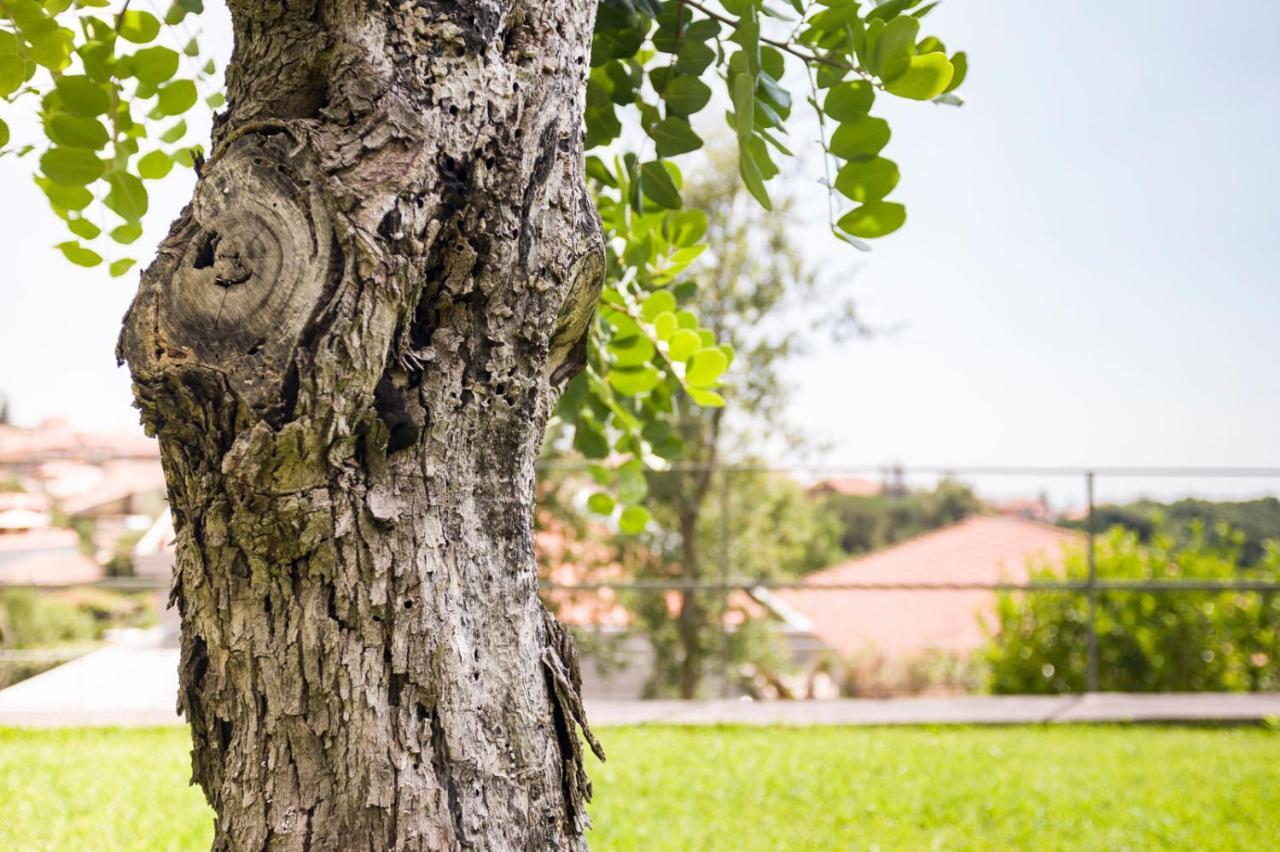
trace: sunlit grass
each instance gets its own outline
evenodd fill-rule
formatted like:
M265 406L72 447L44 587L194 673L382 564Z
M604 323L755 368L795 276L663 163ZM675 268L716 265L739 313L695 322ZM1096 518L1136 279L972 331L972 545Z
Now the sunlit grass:
M1280 844L1280 734L1262 729L1075 727L791 729L642 727L600 731L611 760L591 767L595 788L593 849L677 850L990 849L1268 849ZM207 849L212 820L198 790L187 785L189 740L184 729L151 730L0 730L0 849Z

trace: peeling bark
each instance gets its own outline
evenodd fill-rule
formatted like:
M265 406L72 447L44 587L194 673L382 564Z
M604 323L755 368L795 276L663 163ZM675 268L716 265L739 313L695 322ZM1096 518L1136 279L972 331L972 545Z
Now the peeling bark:
M227 73L228 99L194 195L161 245L125 321L118 356L129 364L143 421L159 438L179 543L172 596L182 615L181 708L192 726L194 776L217 813L216 849L582 849L589 790L578 729L599 754L586 726L572 641L537 600L533 542L534 463L551 406L565 381L582 365L583 341L603 277L603 235L583 180L582 103L594 10L591 0L428 0L399 4L231 1L237 46Z

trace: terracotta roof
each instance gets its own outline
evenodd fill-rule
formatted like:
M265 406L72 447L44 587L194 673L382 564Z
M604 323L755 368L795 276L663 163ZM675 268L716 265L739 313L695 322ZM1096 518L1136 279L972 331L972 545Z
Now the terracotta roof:
M833 650L849 656L872 649L886 656L905 657L931 648L968 653L985 642L978 617L993 612L995 593L987 591L915 591L886 589L882 590L778 590L769 599L777 600L774 609L794 625L806 627ZM1021 581L1027 579L1027 559L1034 556L1060 563L1063 545L1080 541L1078 533L1018 518L977 516L872 554L857 557L812 575L805 582L816 589L824 584L865 583L869 584Z
M139 433L96 433L77 430L64 420L51 418L30 429L4 425L0 425L0 463L30 463L51 459L75 459L98 460L114 458L158 458L158 445L154 440Z
M883 483L876 481L859 478L832 478L819 481L808 488L808 493L812 495L828 493L849 496L875 496L883 493L884 489Z
M154 494L158 496L166 490L162 466L156 460L133 460L120 459L107 462L101 466L103 477L99 483L81 493L65 497L61 507L68 515L77 515L107 504L125 500L136 495Z
M91 582L102 577L103 571L99 565L78 551L78 535L73 530L51 528L0 535L0 582L13 583L56 584Z
M43 528L50 526L50 500L46 495L37 493L17 492L0 492L0 530L8 531Z
M535 532L535 544L540 578L551 582L568 585L587 582L602 582L625 579L625 570L612 556L611 550L605 543L589 538L578 538L571 527L547 511L539 514L542 527ZM620 628L628 626L631 620L630 613L618 598L617 592L611 589L571 590L560 588L543 590L543 596L558 619L564 624L582 627L605 627Z

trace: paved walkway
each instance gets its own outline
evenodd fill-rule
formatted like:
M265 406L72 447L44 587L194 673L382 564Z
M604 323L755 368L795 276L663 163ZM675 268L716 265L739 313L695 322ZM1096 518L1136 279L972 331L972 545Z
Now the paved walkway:
M982 696L938 698L858 699L797 702L701 701L587 701L589 716L594 725L654 724L841 725L976 724L1026 724L1096 722L1247 722L1280 717L1280 694L1134 694L1101 693L1084 696ZM144 644L108 646L0 692L0 726L155 725L182 724L176 712L178 649Z
M54 727L85 725L158 725L183 723L176 711L178 649L145 645L114 645L100 649L0 691L0 725Z
M600 725L644 724L853 725L945 724L1034 724L1088 722L1247 722L1280 717L1280 693L1232 693L1167 693L1158 696L1104 692L1086 696L977 696L946 698L857 698L837 701L587 701L591 722ZM0 725L32 725L36 727L67 727L71 725L159 725L183 723L174 709L178 688L178 649L141 643L105 647L0 692Z
M1219 693L1153 694L1098 693L1084 696L975 696L936 698L850 699L823 701L757 702L726 700L698 702L662 701L588 702L588 716L595 725L644 724L859 725L982 724L1024 724L1102 722L1249 722L1280 716L1280 694L1225 694Z

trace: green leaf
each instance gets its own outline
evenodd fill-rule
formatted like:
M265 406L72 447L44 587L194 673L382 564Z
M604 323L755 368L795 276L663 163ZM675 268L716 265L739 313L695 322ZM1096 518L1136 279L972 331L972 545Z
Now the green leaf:
M128 222L136 222L146 213L148 205L147 191L138 177L128 173L116 171L108 174L107 179L110 190L104 201L107 207L115 212Z
M688 360L702 348L701 338L694 329L683 328L674 332L670 337L667 354L672 360L682 362Z
M87 240L91 240L96 238L101 233L101 229L88 220L81 218L67 219L68 229L75 235Z
M630 462L618 470L618 497L624 504L636 504L643 500L648 493L648 484L643 472L643 465L639 462Z
M653 344L647 337L641 334L637 334L621 339L612 339L608 345L615 358L615 365L619 367L639 367L645 364L656 353Z
M839 123L855 120L868 112L873 105L875 93L874 87L868 82L860 80L837 84L830 89L824 101L824 113Z
M138 174L143 178L153 180L165 177L173 166L172 158L164 152L157 150L144 155L137 163Z
M950 60L954 70L953 76L946 90L949 92L954 90L962 84L967 75L967 54L961 51L954 54Z
M695 353L689 363L685 378L686 382L693 387L705 388L716 384L719 378L728 367L728 360L725 353L716 348L706 348Z
M147 12L130 9L125 11L118 19L117 31L121 37L130 42L137 44L145 44L155 39L160 29L160 22L155 16Z
M725 401L721 395L708 389L690 386L686 389L691 399L699 406L715 408L724 407Z
M835 180L835 189L854 202L867 202L881 199L894 189L899 180L899 169L893 161L880 157L864 161L851 161L841 168Z
M648 161L641 166L641 187L644 195L660 206L669 209L679 209L682 203L679 191L664 163L660 161Z
M106 113L111 107L110 85L99 83L84 75L64 75L57 80L56 87L63 108L75 114L90 116Z
M59 112L53 114L47 121L47 134L52 141L61 146L96 150L105 146L109 140L108 131L98 119L87 116L80 116Z
M830 145L831 152L842 159L850 160L860 157L877 155L888 142L891 134L888 124L881 118L863 115L851 121L842 123L833 134Z
M943 52L933 52L910 57L908 68L896 78L885 83L885 89L891 93L903 97L916 100L930 100L947 90L954 74L954 68Z
M597 492L592 494L588 497L587 504L588 509L594 513L605 516L611 515L615 506L615 500L609 495L602 492Z
M609 453L610 448L601 426L588 414L583 413L578 419L574 430L573 447L587 458L605 458Z
M129 271L136 263L135 259L129 258L122 258L111 263L109 267L109 272L112 277L120 277Z
M876 238L889 234L901 227L905 220L906 215L905 208L900 204L882 201L873 201L856 208L843 216L836 224L844 231L855 236L869 239Z
M177 142L183 138L187 131L187 126L185 120L180 120L163 132L159 137L162 142L173 144Z
M7 123L0 119L0 148L6 147L10 139L10 131Z
M80 210L86 207L93 201L94 197L92 193L82 186L76 186L61 184L46 178L36 178L36 182L40 187L54 208L62 210Z
M678 75L668 82L662 94L669 115L687 116L696 113L705 107L711 96L711 89L695 76Z
M77 241L72 240L55 245L71 263L84 267L92 267L102 263L102 257L92 250L85 248Z
M705 42L692 39L685 39L677 52L677 60L676 67L681 73L699 76L718 58L715 50Z
M614 367L609 371L608 378L609 384L617 391L627 396L635 396L648 392L658 385L661 380L659 373L650 365L635 367Z
M214 92L205 99L207 105L211 108L216 109L222 106L227 102L224 94L220 92Z
M674 315L677 305L675 297L669 290L660 290L648 296L643 302L641 308L642 315L647 321L652 322L662 313L671 313L673 322L675 318Z
M168 80L176 73L179 63L179 53L166 47L156 46L137 51L133 56L133 75L142 82L153 84L159 84Z
M868 14L868 18L879 18L885 20L891 19L918 4L921 0L887 0L887 2L878 3L872 11Z
M739 172L747 189L760 204L767 210L772 210L771 202L764 184L764 177L761 166L757 159L757 152L749 145L740 145L739 156Z
M189 80L176 80L158 89L156 112L159 116L169 116L178 115L186 111L196 102L198 94L195 84Z
M754 79L750 74L740 73L733 79L734 124L740 148L744 147L752 136L754 128L754 94L755 86Z
M26 81L26 62L20 57L16 55L0 55L0 97L6 97L18 89Z
M656 124L650 133L656 144L656 152L659 157L671 157L697 150L702 147L703 141L692 129L688 120L683 117L669 116Z
M884 30L876 42L872 70L885 82L891 81L907 70L914 50L919 27L918 19L908 16L894 18L886 23Z
M619 528L628 535L637 535L643 532L649 522L650 514L643 506L628 506L622 512L619 521Z
M750 16L742 17L729 40L741 45L747 71L751 76L753 84L755 77L760 70L760 51L759 47L760 27L758 20L754 15L754 6L752 6Z
M587 131L585 144L588 149L606 144L618 136L622 129L606 84L597 79L598 68L588 81L586 92L585 122Z
M664 218L662 226L662 235L673 245L688 248L698 246L708 227L707 215L702 211L695 209L668 212Z
M660 340L667 341L678 331L678 321L675 314L670 312L665 312L657 315L653 320L656 337Z
M60 184L83 186L92 182L104 173L104 164L93 151L79 148L57 148L49 149L40 159L41 170L50 179Z
M142 229L140 225L136 223L127 223L114 228L108 235L117 242L125 245L130 244L137 240L142 235Z

